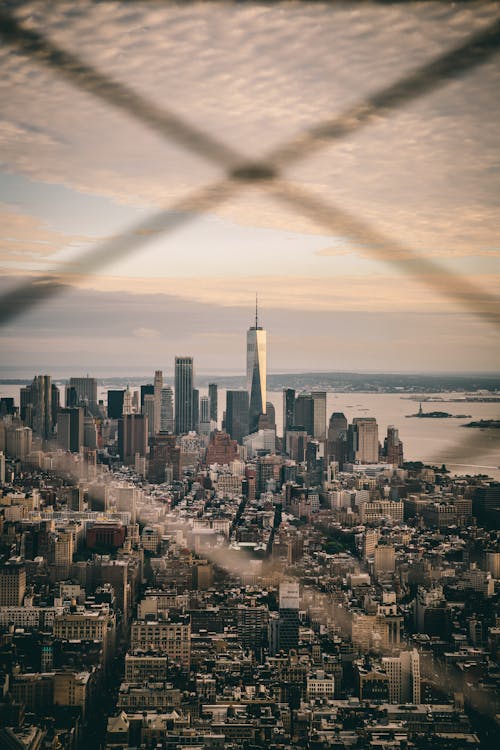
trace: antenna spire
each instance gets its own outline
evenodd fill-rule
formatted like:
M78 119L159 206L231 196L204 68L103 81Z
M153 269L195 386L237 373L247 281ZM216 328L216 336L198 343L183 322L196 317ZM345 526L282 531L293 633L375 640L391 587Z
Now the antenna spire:
M256 291L255 313L255 327L257 330L258 326L258 295Z

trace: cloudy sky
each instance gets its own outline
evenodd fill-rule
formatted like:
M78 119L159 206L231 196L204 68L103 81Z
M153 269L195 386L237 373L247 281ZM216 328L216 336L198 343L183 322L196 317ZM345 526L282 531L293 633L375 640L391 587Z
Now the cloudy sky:
M8 36L1 48L0 292L12 310L0 326L1 376L47 370L56 374L142 374L158 367L171 371L174 354L192 354L201 372L242 372L245 354L244 330L251 324L254 293L259 292L262 322L269 331L269 366L272 370L499 371L498 308L494 308L500 275L500 53L388 113L379 112L362 126L359 103L500 20L500 3L244 3L9 3L3 4L25 30L38 32L97 73L71 76L75 60L61 72ZM248 185L224 179L242 161L269 157L281 155L281 177L301 191L291 202L271 183ZM57 279L57 293L25 309L22 303L31 283L40 277ZM347 112L352 128L339 139L303 136ZM310 195L323 209L302 210Z

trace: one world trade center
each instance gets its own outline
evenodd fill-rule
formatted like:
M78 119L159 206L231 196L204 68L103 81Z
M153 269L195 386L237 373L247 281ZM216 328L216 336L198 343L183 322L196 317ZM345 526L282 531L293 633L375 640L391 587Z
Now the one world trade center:
M255 325L250 327L247 333L247 388L249 395L249 424L250 432L255 432L258 428L259 416L266 413L266 385L267 371L266 332L262 327L258 325L258 316L257 301L256 299L255 320Z

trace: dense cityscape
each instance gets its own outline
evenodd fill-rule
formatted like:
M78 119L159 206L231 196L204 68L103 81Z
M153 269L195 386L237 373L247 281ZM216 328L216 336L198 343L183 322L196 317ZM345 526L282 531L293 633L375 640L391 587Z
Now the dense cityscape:
M62 394L49 375L38 375L14 397L0 397L0 748L27 750L234 748L382 749L494 747L500 710L499 516L500 484L485 475L452 475L446 467L406 461L398 424L380 436L376 415L348 419L343 412L327 413L327 391L283 388L283 422L278 435L274 408L267 398L267 333L256 318L247 333L247 386L227 391L224 405L216 381L209 384L206 396L197 391L192 356L176 356L173 387L165 383L161 370L139 388L110 389L100 400L95 377L70 377Z

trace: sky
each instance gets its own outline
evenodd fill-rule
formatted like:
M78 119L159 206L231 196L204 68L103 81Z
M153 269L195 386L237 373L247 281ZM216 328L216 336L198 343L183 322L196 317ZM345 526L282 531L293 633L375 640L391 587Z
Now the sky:
M0 48L0 147L0 296L40 278L57 278L58 293L2 322L0 329L0 378L45 370L61 376L91 371L98 375L142 374L158 368L171 371L175 354L193 354L199 373L241 373L245 366L245 330L252 322L255 293L259 293L261 322L268 331L269 371L342 370L437 372L498 372L500 366L498 289L500 276L500 53L389 113L379 113L363 126L357 104L500 19L500 3L185 3L68 3L8 2L3 4L25 29L37 31L101 75L99 91L81 90L72 78L6 41ZM243 161L260 159L292 142L293 159L281 163L280 182L249 185L226 180L228 172ZM353 130L338 140L303 135L349 110ZM110 96L104 78L120 83L119 95ZM304 208L310 199L323 210Z

